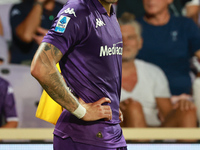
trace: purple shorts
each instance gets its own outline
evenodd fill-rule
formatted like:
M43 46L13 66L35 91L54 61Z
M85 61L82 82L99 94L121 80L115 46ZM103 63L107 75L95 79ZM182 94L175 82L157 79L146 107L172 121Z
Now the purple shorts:
M54 136L53 144L54 150L127 150L127 147L115 148L114 149L110 148L99 147L95 146L82 143L74 142L70 137L68 138L63 139L55 135Z

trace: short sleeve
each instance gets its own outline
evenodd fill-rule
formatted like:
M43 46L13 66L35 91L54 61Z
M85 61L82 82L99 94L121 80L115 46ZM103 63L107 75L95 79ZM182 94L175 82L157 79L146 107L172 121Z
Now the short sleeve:
M76 10L76 8L71 9L69 4L69 6L64 8L60 11L58 15L55 19L51 28L45 37L44 36L43 42L46 42L52 44L60 50L63 54L63 55L68 52L71 48L75 47L85 36L86 38L87 32L87 20L85 16L79 12L82 10Z
M197 25L195 24L193 20L187 18L186 31L188 36L189 48L191 55L191 56L195 55L193 54L200 49L200 31Z
M12 30L12 32L15 32L16 27L25 19L28 14L26 12L27 7L24 7L20 4L16 4L18 5L13 5L13 6L10 11L10 22Z
M7 91L7 93L5 97L4 106L4 114L7 122L8 121L17 121L17 115L15 102L14 98L13 89L9 84Z
M198 0L192 0L188 2L187 1L186 6L199 5L200 3L200 1Z
M152 73L154 73L154 77L155 83L154 91L155 97L169 98L171 96L170 92L169 85L167 78L164 73L159 67L155 66L154 65L154 69L152 69Z

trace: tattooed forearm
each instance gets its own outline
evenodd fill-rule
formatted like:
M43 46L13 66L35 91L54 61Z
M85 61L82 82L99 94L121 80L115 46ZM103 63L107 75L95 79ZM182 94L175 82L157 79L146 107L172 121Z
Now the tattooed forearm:
M39 81L42 86L51 97L58 103L71 112L73 112L77 108L79 103L78 102L77 98L73 96L69 90L62 76L56 68L55 65L62 57L62 54L60 50L51 44L47 43L43 43L43 46L41 46L40 53L38 57L38 60L43 68L39 68L45 71L44 72L42 76L44 76L41 81L40 79Z
M44 88L49 95L57 102L63 106L68 110L71 112L72 112L78 107L78 103L77 100L71 93L68 89L61 75L58 74L58 72L55 72L55 73L47 75L50 80L48 81L51 81L47 83L48 85L48 87L45 83L42 83L43 88ZM52 86L49 87L49 85L50 85Z
M56 56L55 57L57 56L61 54L59 54L60 50L58 48L51 44L47 43L45 43L44 51L49 51L50 50L52 54L52 56Z
M55 56L59 55L59 51L60 51L57 47L53 47L55 48L52 50L54 50L54 54Z

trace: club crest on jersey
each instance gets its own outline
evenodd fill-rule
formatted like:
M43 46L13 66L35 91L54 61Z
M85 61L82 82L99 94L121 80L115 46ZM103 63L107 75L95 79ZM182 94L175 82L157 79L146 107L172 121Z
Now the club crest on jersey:
M104 26L106 24L99 18L97 19L96 20L96 28Z
M70 21L70 17L65 16L61 15L59 19L55 28L55 31L60 33L64 33L68 23Z
M64 13L72 15L73 13L74 17L77 17L75 12L74 9L74 8L69 9L71 8L67 8L62 14Z

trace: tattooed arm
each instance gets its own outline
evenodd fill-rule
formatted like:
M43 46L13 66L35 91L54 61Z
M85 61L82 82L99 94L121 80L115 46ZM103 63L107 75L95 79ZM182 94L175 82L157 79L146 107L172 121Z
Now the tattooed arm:
M38 81L41 85L52 98L53 99L62 106L66 109L71 112L74 112L78 107L80 103L86 110L86 113L84 117L80 119L87 121L92 121L100 119L105 118L109 120L112 118L112 112L109 106L105 105L101 105L102 103L109 102L110 104L110 100L107 98L102 98L96 102L94 103L85 103L83 100L79 99L79 100L71 94L62 76L56 67L56 63L58 63L61 59L63 55L62 54L60 50L53 45L48 43L42 43L38 49L33 59L31 66L31 73Z

